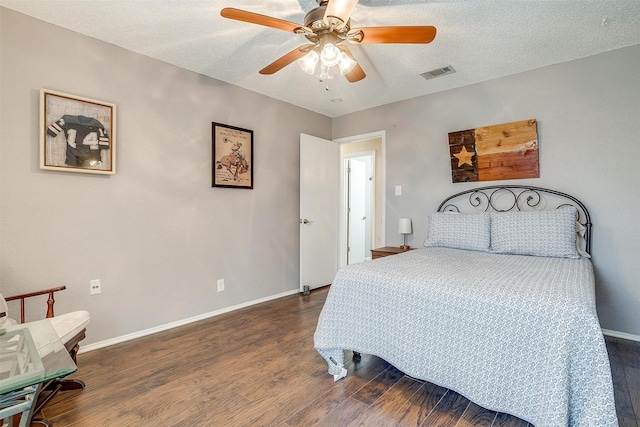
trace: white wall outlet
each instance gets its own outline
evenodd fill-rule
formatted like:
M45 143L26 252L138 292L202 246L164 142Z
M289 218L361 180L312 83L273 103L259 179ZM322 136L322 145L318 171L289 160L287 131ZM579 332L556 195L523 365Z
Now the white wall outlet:
M225 290L225 284L224 279L218 279L217 282L217 291L220 292L221 292Z
M94 295L102 293L101 292L101 280L99 279L93 279L95 280L90 280L90 295Z
M400 185L396 185L395 188L395 195L398 196L402 195L402 186Z

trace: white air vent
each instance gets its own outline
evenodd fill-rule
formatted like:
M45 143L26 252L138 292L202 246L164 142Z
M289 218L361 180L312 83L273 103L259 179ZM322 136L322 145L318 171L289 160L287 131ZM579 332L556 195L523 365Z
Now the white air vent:
M425 72L420 75L426 79L431 79L442 76L455 73L456 72L454 68L451 65Z

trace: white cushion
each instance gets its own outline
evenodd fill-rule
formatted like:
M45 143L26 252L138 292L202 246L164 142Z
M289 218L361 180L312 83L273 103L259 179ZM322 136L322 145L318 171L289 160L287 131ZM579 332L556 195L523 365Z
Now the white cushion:
M8 307L4 298L0 292L0 327L2 327L5 323L8 318Z
M81 331L86 328L90 320L90 315L88 311L81 310L60 315L49 319L57 334L61 341L65 343ZM5 313L5 315L0 317L0 327L10 327L18 324L18 322L13 319L8 317L8 309L5 298L0 293L0 313Z
M90 320L90 315L88 311L82 310L78 311L57 315L49 319L57 334L62 342L66 343L77 334L84 329L85 329Z
M0 293L0 313L4 313L4 315L0 315L0 327L7 328L18 324L17 321L9 317L9 313L8 308L6 301Z

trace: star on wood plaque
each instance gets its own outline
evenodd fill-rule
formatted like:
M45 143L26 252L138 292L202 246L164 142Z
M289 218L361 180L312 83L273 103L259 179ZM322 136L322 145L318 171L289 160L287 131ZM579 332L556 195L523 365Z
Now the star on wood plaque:
M457 154L452 155L457 158L458 158L458 168L462 165L467 164L471 166L473 166L472 159L471 161L472 158L475 154L475 152L468 152L465 146L463 146L461 151Z

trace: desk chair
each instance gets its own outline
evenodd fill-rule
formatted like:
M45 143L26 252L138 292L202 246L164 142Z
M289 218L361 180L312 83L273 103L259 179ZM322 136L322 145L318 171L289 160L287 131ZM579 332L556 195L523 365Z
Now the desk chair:
M16 300L20 301L20 323L25 323L25 299L48 294L46 317L50 321L58 336L77 366L77 353L79 349L79 342L86 337L86 327L90 320L89 312L82 310L55 316L54 311L54 293L64 290L66 286L59 287L26 294L18 295L4 298L0 293L0 327L9 327L19 322L9 317L7 302ZM83 389L85 385L81 380L71 379L54 379L43 387L33 414L38 414L58 391L62 391ZM35 419L31 422L50 426L49 421L42 419Z

